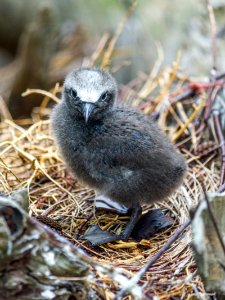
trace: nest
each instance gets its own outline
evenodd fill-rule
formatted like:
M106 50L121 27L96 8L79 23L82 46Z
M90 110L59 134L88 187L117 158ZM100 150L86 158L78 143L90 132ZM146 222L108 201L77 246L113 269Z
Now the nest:
M173 195L163 202L153 205L160 208L175 221L173 226L158 233L149 239L136 242L131 239L127 242L119 241L96 247L92 247L88 242L78 240L78 236L84 232L90 224L97 224L104 230L112 228L118 234L122 231L129 218L106 212L95 212L93 200L94 192L86 187L81 185L66 166L59 155L49 125L49 116L52 108L45 108L49 100L59 101L56 94L61 90L58 86L51 92L31 90L26 93L42 93L46 95L40 108L34 110L33 118L29 120L22 120L16 123L11 120L5 120L0 123L1 140L0 145L0 187L3 192L8 194L20 188L28 188L30 203L30 215L34 216L56 228L62 230L62 234L78 247L82 249L100 262L123 268L125 273L132 276L154 256L181 224L188 220L190 210L197 205L202 192L201 187L202 181L207 190L215 191L221 182L219 163L217 152L218 146L211 140L207 129L201 130L201 117L205 112L207 98L205 91L210 87L193 86L188 78L178 73L178 62L176 61L172 68L167 68L161 71L155 69L150 75L141 74L134 80L126 85L120 87L120 98L131 105L156 118L160 126L186 157L189 167L185 182ZM146 297L150 299L155 295L160 299L188 299L192 296L200 297L206 294L201 280L198 275L190 246L191 240L191 231L189 227L147 272L140 282L143 286ZM110 279L96 272L96 278L92 281L93 286L104 299L113 299L117 288ZM31 124L27 129L22 125ZM131 299L129 295L123 299ZM144 212L150 208L146 206Z

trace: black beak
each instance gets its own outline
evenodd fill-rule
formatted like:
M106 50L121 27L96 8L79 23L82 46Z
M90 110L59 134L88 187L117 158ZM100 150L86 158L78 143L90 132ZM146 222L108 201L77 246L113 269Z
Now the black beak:
M89 116L90 116L94 108L94 104L93 103L85 102L87 103L83 103L83 105L82 110L84 118L86 125L88 122Z

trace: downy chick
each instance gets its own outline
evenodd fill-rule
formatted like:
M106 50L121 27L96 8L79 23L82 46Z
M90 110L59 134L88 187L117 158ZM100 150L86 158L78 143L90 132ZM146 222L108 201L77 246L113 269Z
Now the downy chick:
M176 148L159 129L155 122L138 111L125 106L119 106L115 104L117 97L117 84L111 75L104 70L92 68L81 68L75 70L66 77L61 101L53 110L51 121L54 135L58 146L65 161L79 180L96 191L98 201L102 200L122 211L125 207L131 210L131 218L122 235L106 238L108 242L117 239L127 240L141 214L141 204L148 204L163 200L169 196L182 182L186 169L186 164L183 157ZM100 244L101 240L95 243Z

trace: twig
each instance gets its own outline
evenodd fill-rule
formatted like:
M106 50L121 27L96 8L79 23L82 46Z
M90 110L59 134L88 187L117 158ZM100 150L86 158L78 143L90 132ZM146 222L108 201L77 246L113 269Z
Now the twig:
M203 117L201 123L199 127L199 131L200 131L204 130L208 119L210 114L211 113L213 104L220 89L218 86L218 84L217 80L220 81L215 74L212 75L215 75L210 78L209 86L211 85L207 93L206 103L206 107L204 111L203 112ZM214 70L215 73L216 69L216 53L217 55L216 46L216 25L214 13L212 6L211 0L207 0L207 5L210 22L211 36L211 44L212 58L212 62L213 66L212 67L212 71ZM222 81L221 88L224 84L224 82ZM217 88L215 92L215 90L216 86Z
M42 115L43 117L43 113L44 107L45 109L48 103L50 98L49 95L46 95L41 103L39 108L38 109L38 113L41 119ZM61 88L59 83L56 83L54 88L50 90L50 92L53 96L57 96L55 95L63 89ZM53 99L54 101L56 100L54 99Z
M176 59L174 63L173 64L173 68L170 74L169 80L163 88L159 95L159 96L154 99L154 106L155 106L160 103L163 98L169 93L169 90L171 86L176 78L179 67L181 57L181 53L182 52L178 51ZM150 114L152 111L154 107L150 106L145 108L145 114Z
M6 103L1 95L0 96L0 116L4 119L12 120L12 117L10 113L6 104Z
M91 57L90 57L88 65L89 67L94 66L94 65L99 58L103 51L106 46L107 43L109 39L109 34L107 33L105 33L100 40L100 41L97 46L97 47Z
M129 7L127 12L123 19L119 24L115 33L113 37L109 43L108 47L105 52L102 62L101 66L102 68L106 68L110 65L112 53L113 53L116 43L120 35L123 30L126 23L128 19L132 13L137 3L137 1L136 0L132 0L130 7Z
M86 219L77 229L76 235L75 237L77 240L81 232L87 223L91 220L94 215L93 211L92 213L90 213L88 217Z
M216 191L217 193L221 193L225 191L225 183L221 185L220 185L218 189Z
M49 209L44 210L42 214L41 215L41 216L45 216L46 217L56 209L58 205L65 201L64 197L65 198L67 194L68 193L63 193L61 197L57 200L57 202L52 205L47 208ZM66 189L70 192L71 192L72 188L71 186Z
M173 142L177 140L187 128L189 125L195 118L204 106L205 104L205 94L202 94L201 101L199 105L194 107L195 110L194 111L189 118L186 123L181 126L181 128L177 131L179 132L176 132L172 139Z
M212 112L212 108L217 96L217 95L221 88L217 85L214 77L213 77L209 80L212 80L211 84L213 84L209 90L207 92L207 97L205 103L205 110L203 110L201 119L200 124L197 130L197 133L201 133L205 129L208 122L208 120Z
M207 0L207 6L209 17L210 24L211 38L211 44L212 60L213 66L212 70L216 70L217 63L216 62L217 53L216 38L216 33L217 31L216 26L216 22L214 13L211 0Z
M180 227L169 239L164 245L158 252L142 269L128 282L127 286L118 293L115 299L116 300L121 300L123 296L127 294L131 288L135 286L141 279L152 265L162 256L177 239L182 232L191 224L191 221L189 220Z
M216 221L216 220L212 211L209 199L204 185L202 181L201 184L201 186L204 194L204 198L207 204L207 206L209 214L210 217L214 227L220 243L223 250L225 256L225 246L223 242L223 238L222 237Z
M148 76L144 84L138 93L138 97L141 99L143 99L145 98L151 93L154 88L154 81L156 77L157 79L157 74L159 74L160 68L162 64L164 58L164 54L161 45L157 43L156 45L157 49L158 57L153 67L151 72Z
M221 164L220 181L220 186L224 184L225 180L225 141L223 132L221 127L220 116L218 112L216 110L213 115L213 119L215 126L216 133L218 140L218 144L220 145L221 159Z
M182 101L187 99L192 98L197 94L197 90L193 88L191 88L187 90L180 94L179 94L175 97L174 98L171 103L171 104L175 104L177 102Z
M40 89L27 89L23 94L22 92L22 97L24 97L34 93L39 94L46 96L50 98L57 103L59 103L60 99L54 95L50 92L45 91Z
M170 94L170 98L171 96L173 99L171 103L171 104L175 104L176 102L181 101L195 97L195 96L201 94L203 91L208 90L206 91L210 90L212 91L214 87L224 87L224 82L223 78L225 77L225 72L224 72L217 75L213 76L209 79L209 82L193 82L195 81L190 82L184 86L182 88L183 92L179 91L175 91ZM177 96L173 95L176 94Z
M219 80L224 78L225 76L225 72L222 72L220 73L215 76L216 80Z
M36 205L35 203L35 208L40 208L44 201L46 201L47 197L46 196L42 196L37 203Z

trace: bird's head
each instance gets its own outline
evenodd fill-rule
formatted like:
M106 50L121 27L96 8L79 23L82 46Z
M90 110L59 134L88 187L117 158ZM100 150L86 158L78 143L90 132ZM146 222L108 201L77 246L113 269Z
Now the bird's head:
M115 101L117 94L117 85L115 81L111 75L106 71L100 69L90 68L81 68L74 71L67 75L64 84L63 96L62 98L65 102L72 115L80 116L78 117L83 119L86 124L87 124L89 120L101 118L105 113L111 109Z

